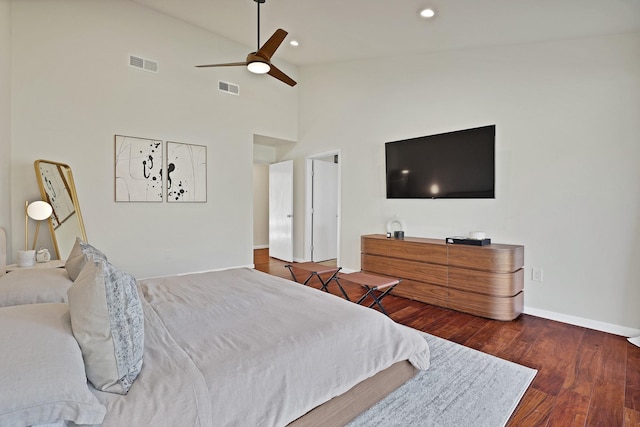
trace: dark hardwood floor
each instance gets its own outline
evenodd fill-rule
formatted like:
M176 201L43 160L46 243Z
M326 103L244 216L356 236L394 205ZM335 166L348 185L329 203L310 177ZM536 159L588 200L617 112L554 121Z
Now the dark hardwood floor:
M640 426L640 348L633 346L623 337L527 315L523 315L511 322L494 321L390 295L384 301L385 308L396 322L538 370L536 377L509 421L508 426ZM268 249L255 250L254 262L257 270L290 279L290 275L284 262L268 257ZM344 284L351 299L362 294L361 288ZM335 284L330 291L338 294Z

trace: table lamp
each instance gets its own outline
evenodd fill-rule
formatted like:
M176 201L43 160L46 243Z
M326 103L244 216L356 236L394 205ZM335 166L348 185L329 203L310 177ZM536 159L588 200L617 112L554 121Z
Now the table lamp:
M25 251L18 251L18 266L23 267L33 266L35 262L35 247L41 221L49 218L54 210L49 203L42 201L36 201L29 204L27 200L25 203ZM34 235L33 246L30 251L28 247L28 219L30 218L37 221L35 234Z

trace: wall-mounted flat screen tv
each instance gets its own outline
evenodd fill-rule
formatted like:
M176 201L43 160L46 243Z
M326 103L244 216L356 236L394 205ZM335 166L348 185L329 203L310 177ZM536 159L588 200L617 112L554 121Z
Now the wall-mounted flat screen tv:
M386 190L388 199L403 198L495 198L495 125L487 126L385 143L386 165Z

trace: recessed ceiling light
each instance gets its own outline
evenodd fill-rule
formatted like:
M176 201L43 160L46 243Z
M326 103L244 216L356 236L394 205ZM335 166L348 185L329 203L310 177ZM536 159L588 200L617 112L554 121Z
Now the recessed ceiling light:
M299 46L299 42L296 40L292 40L288 43L292 46L295 47Z
M435 16L435 12L433 9L429 8L426 8L419 11L420 16L424 18L430 18L434 16Z

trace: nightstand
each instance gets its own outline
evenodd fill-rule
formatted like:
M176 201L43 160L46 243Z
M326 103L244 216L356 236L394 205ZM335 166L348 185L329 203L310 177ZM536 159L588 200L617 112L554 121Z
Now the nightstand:
M33 266L25 267L20 267L16 264L10 264L5 267L6 272L28 269L36 269L59 268L64 268L66 260L53 260L51 261L42 263L36 262Z

